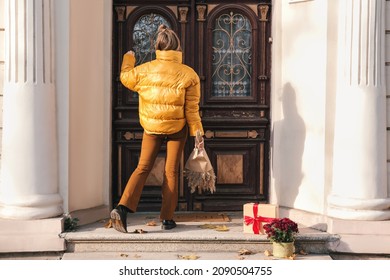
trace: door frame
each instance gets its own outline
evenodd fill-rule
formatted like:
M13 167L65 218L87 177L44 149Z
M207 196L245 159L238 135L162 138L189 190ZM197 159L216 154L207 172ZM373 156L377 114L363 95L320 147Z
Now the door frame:
M184 4L180 6L185 13L189 11L184 8L190 8L189 12L194 22L193 24L189 24L178 9L177 14L171 13L171 18L172 23L176 24L175 29L178 30L178 33L185 33L189 30L194 31L196 24L196 11L199 5L195 4L194 0L183 1ZM267 184L265 184L264 188L264 192L261 199L264 201L268 201L269 197L270 177L270 166L271 162L270 151L270 144L271 116L271 112L270 107L269 110L269 124L268 133L264 133L261 137L267 139L264 147L268 155L268 160L264 162L266 179ZM194 67L197 71L202 80L203 74L203 70L199 68L198 64L193 62L196 60L194 55L190 56L189 57L188 52L185 57L186 63L187 64ZM113 1L114 13L121 14L117 9L123 6L130 3L134 6L134 1L125 1ZM184 47L193 45L194 50L196 46L195 40L189 40L188 37L190 36L186 36L184 40ZM138 7L132 11L137 15L141 14L144 10L151 10L150 7ZM256 3L258 6L259 20L261 20L261 13L259 5L261 5L256 1L243 1L245 2ZM151 4L163 3L176 3L176 1L151 1ZM118 67L120 64L121 56L116 56L113 49L112 58L117 59ZM114 182L115 172L113 164L111 169L113 175L112 182ZM187 147L192 147L192 143L187 145L186 155L187 153L188 155L191 149ZM154 9L157 11L161 11L162 8L160 8L154 4L152 9ZM271 1L262 1L262 3L267 5L272 6ZM268 89L269 95L267 97L269 101L269 106L271 106L270 95L270 89ZM122 16L125 18L127 11L126 7ZM116 159L113 151L112 158L115 162ZM218 6L214 9L221 9L224 7ZM268 81L270 81L270 71L268 68L269 72ZM220 2L222 1L208 1L214 3ZM113 32L112 36L114 41L115 32ZM259 80L264 79L264 76L260 77L259 75ZM113 18L113 24L115 24L115 15ZM269 53L268 59L271 59L271 53ZM134 22L137 17L133 20L129 20L129 22ZM247 8L249 10L254 13L253 9ZM235 4L231 4L232 7L236 7ZM113 76L116 69L113 69ZM271 13L269 13L269 17L271 17ZM113 92L115 86L113 84ZM181 210L185 210L183 206ZM114 141L112 140L112 146ZM269 63L269 68L271 67ZM256 99L258 96L256 94ZM270 83L267 84L270 86ZM111 129L114 130L114 127ZM186 31L182 30L186 29Z

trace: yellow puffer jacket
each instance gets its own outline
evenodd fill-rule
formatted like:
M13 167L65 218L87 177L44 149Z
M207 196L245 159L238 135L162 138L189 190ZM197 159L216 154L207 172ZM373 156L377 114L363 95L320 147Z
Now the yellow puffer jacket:
M121 71L120 78L123 85L139 94L139 111L140 123L146 133L153 134L172 134L180 131L187 123L189 127L190 135L195 136L198 129L203 133L203 129L199 112L200 90L200 81L198 76L194 70L186 65L182 64L182 52L178 51L162 51L156 50L156 60L151 61L135 67L135 59L133 55L129 54L124 54Z

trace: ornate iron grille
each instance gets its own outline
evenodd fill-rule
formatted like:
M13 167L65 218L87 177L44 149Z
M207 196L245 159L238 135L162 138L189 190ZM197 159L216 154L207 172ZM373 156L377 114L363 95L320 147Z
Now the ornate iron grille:
M170 27L169 22L161 15L152 13L144 15L135 23L133 31L133 48L136 55L136 65L138 65L155 59L155 41L159 25L164 24Z
M251 24L247 17L237 13L231 12L228 14L223 14L216 19L213 31L212 64L212 96L221 97L225 96L236 97L243 97L251 95L252 54L252 29Z

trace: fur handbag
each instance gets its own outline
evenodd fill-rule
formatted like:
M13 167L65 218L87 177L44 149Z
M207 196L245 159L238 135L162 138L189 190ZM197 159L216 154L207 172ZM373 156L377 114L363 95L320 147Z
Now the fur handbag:
M184 176L188 181L188 185L191 190L191 194L195 192L197 188L202 191L208 191L212 193L216 191L215 183L216 179L215 173L204 147L204 140L199 131L197 131L195 139L195 146L188 159L186 162L184 170Z

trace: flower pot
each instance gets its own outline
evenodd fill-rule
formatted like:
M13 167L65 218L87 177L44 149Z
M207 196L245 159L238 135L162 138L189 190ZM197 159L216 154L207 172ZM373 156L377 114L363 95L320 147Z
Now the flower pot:
M279 258L287 258L293 256L295 249L294 242L282 243L284 242L273 242L273 256Z

